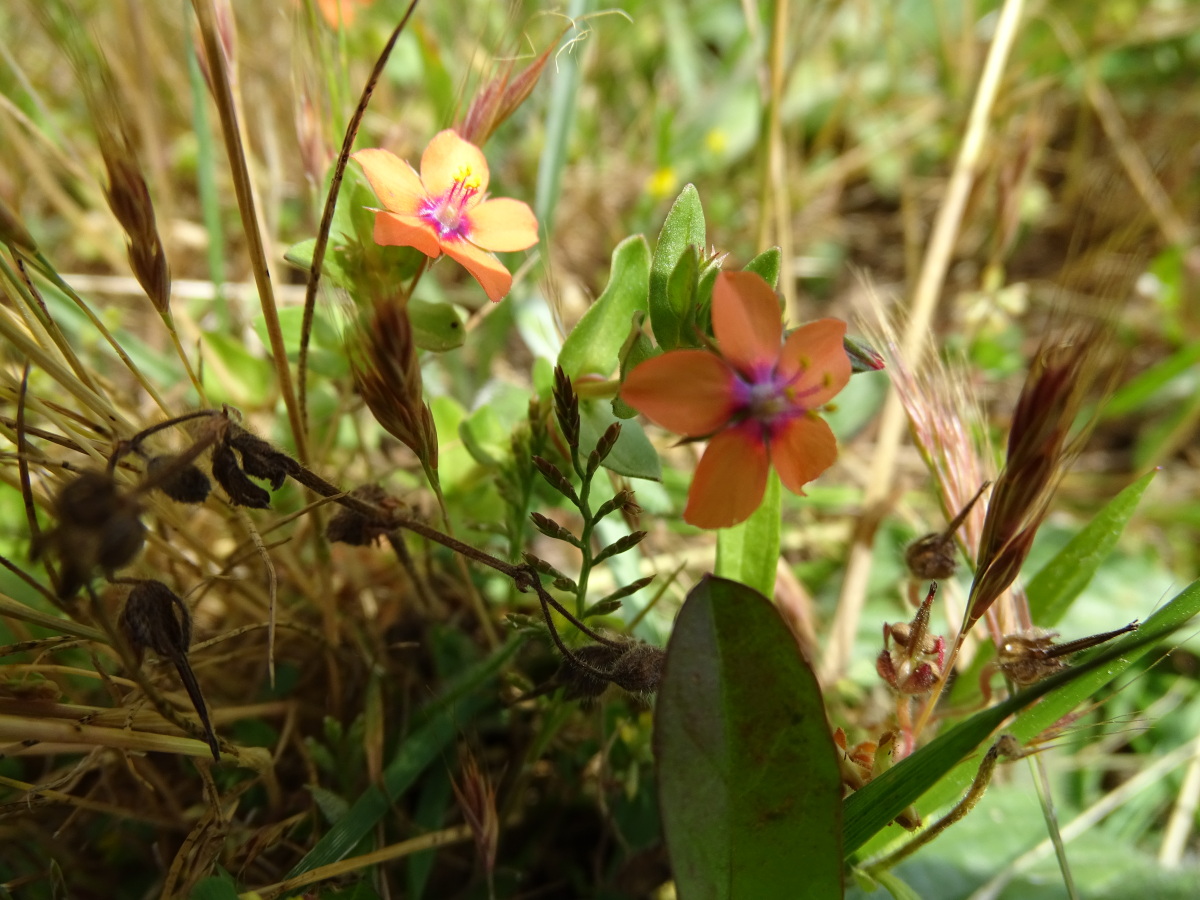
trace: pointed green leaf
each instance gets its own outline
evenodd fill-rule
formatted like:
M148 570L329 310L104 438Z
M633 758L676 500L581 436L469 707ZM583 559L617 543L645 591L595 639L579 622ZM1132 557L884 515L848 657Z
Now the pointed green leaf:
M654 252L649 281L649 310L653 332L660 347L666 350L678 347L681 322L681 318L668 301L668 281L688 246L693 246L702 252L706 245L704 214L698 192L693 184L687 184L667 215Z
M781 268L782 253L780 247L772 247L759 254L747 263L743 270L759 274L773 289L777 289Z
M781 485L777 474L772 470L768 478L766 491L762 504L746 521L736 526L718 530L716 567L715 571L718 576L740 582L770 598L774 596L774 588L780 548Z
M558 356L558 363L571 378L584 374L592 373L608 376L617 368L620 352L630 333L630 324L635 314L646 311L650 273L650 249L643 235L636 235L623 240L613 251L609 282L601 296L591 306L568 336Z
M630 371L640 363L660 353L642 330L646 313L639 312L634 314L628 334L620 353L620 378L622 383ZM618 394L612 401L612 409L615 416L621 419L634 418L638 412L624 402Z
M697 293L699 284L699 252L696 246L688 245L667 280L667 304L673 316L677 317L679 324L678 345L686 347L700 346L700 342L695 334Z
M656 765L664 829L678 893L688 900L758 900L774 898L825 900L842 896L842 864L838 840L842 787L835 751L816 678L804 661L791 634L775 607L759 594L736 582L708 576L692 591L678 616L670 642L655 715Z
M1052 627L1059 622L1077 596L1084 590L1098 568L1110 554L1138 504L1142 495L1156 473L1151 471L1122 491L1110 502L1051 560L1030 580L1026 588L1033 620L1041 627Z

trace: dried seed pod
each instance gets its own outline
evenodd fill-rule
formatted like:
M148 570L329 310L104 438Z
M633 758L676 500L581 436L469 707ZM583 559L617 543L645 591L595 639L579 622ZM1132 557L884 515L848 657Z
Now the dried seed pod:
M330 520L326 527L326 538L332 542L355 546L367 546L386 533L387 529L377 522L373 522L356 510L342 507ZM376 484L368 484L359 487L350 492L350 496L378 506L394 505L396 501L388 495L383 488Z
M120 492L112 476L103 472L91 470L80 473L63 485L51 504L59 523L44 541L59 561L61 570L57 592L60 599L69 599L86 584L98 566L110 575L136 558L144 546L145 528L140 519L141 509L133 498Z
M278 490L283 484L287 476L296 474L299 470L299 466L290 456L275 449L272 445L238 426L232 424L227 440L227 444L240 452L242 460L242 469L248 475L266 480L271 484L272 490Z
M212 487L210 479L195 464L178 465L176 457L169 455L159 455L150 458L147 465L147 471L150 478L160 478L156 487L176 502L191 504L201 504L207 499Z
M144 580L136 583L128 597L119 619L119 626L140 660L144 650L149 649L174 665L200 719L214 760L219 761L219 745L211 724L202 692L189 663L187 654L192 634L192 621L190 611L184 601L165 584L156 580Z
M648 705L649 698L656 694L661 682L666 655L663 649L646 643L638 642L631 645L615 662L610 673L612 682L632 695L635 700L643 705Z
M212 450L212 475L224 489L233 504L253 508L266 509L270 507L270 495L266 490L251 481L239 465L233 452L227 444L220 444Z
M607 673L622 653L622 648L601 644L591 644L573 650L574 659L565 657L552 680L553 686L563 686L563 698L568 701L579 700L584 708L592 708L611 683L607 678L602 679L593 672L583 668L576 663L576 659L595 670Z
M957 569L957 550L955 544L955 534L991 482L984 482L976 494L951 521L944 532L926 535L916 541L907 548L905 555L906 563L912 575L921 580L942 580L952 577Z

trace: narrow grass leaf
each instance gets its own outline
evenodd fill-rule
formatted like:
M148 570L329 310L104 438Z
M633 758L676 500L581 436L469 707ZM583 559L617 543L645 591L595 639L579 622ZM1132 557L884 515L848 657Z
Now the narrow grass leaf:
M1139 630L1127 636L1110 648L1098 648L1087 655L1081 655L1072 672L1088 667L1090 662L1099 658L1113 656L1112 660L1088 671L1049 694L1039 703L1024 710L1005 729L1023 743L1031 741L1095 695L1106 685L1155 648L1157 644L1200 612L1200 581L1195 581L1150 618ZM953 803L973 778L978 764L969 759L921 799L921 808L932 810Z
M650 272L650 248L644 236L636 235L622 241L613 251L609 281L602 294L590 307L566 339L558 357L558 364L572 378L591 373L607 376L612 374L618 362L620 350L628 338L634 315L647 309Z
M208 877L201 880L194 886L190 895L191 900L238 900L238 895L235 883L230 875L226 872L222 871L219 875Z
M889 824L894 817L937 785L939 790L930 793L921 807L932 809L953 801L964 791L978 766L977 761L962 762L1011 716L1027 708L1044 696L1046 700L1017 719L1007 730L1024 742L1047 728L1129 667L1132 663L1200 611L1200 581L1196 581L1153 616L1141 628L1118 643L968 719L921 748L848 798L845 804L844 849L848 857ZM958 765L959 771L939 786L939 782Z
M1059 622L1072 603L1086 587L1099 567L1112 551L1141 498L1156 473L1151 471L1122 491L1111 501L1051 560L1030 580L1026 588L1033 620L1041 627L1052 627Z
M487 658L461 674L452 681L450 687L428 706L420 717L422 722L400 745L396 754L383 773L383 789L374 785L365 791L331 830L325 834L285 877L291 879L311 870L340 860L371 832L381 818L387 815L393 804L441 753L458 732L479 712L493 703L494 698L486 687L496 673L522 643L513 639Z
M744 522L735 527L718 530L717 553L715 572L718 576L740 582L770 598L774 596L774 588L780 548L781 506L781 488L778 476L773 470L769 476L764 500L757 510Z
M838 824L841 812L841 779L819 687L777 610L762 595L736 582L708 576L688 595L671 636L655 717L656 764L663 823L678 893L683 900L780 898L824 900L843 896Z

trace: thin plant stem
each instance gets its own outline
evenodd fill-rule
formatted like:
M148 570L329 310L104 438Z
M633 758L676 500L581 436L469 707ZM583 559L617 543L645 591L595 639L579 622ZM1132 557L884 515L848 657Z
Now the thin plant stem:
M386 43L364 87L357 106L348 123L326 198L316 238L306 289L301 329L297 374L300 420L307 429L307 380L308 352L315 309L317 291L338 195L352 148L371 96L396 43L416 8L418 0L410 0L408 8Z
M308 460L308 441L292 379L256 206L225 56L217 30L216 15L212 0L193 0L192 5L197 17L212 79L213 95L221 117L223 135L251 265L255 278L279 387L288 413L289 423L299 459L303 462Z
M1023 0L1004 0L976 93L961 146L930 239L912 297L908 323L901 342L902 355L914 372L920 367L937 302L948 268L988 131L990 116L998 94L1001 78L1022 19ZM837 678L849 662L865 598L872 559L872 541L859 539L851 545L829 644L820 668L821 680L828 684ZM864 498L863 519L879 515L888 494L905 425L904 412L896 388L892 386L880 417L874 460ZM915 728L919 736L934 705L927 704ZM960 642L946 662L944 673L952 672L955 655ZM935 700L944 686L944 676L934 691ZM861 535L874 537L873 527Z

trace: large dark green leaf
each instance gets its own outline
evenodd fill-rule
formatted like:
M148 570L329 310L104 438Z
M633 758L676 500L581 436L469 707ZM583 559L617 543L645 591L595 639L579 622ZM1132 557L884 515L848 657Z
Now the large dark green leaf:
M708 576L689 595L674 626L656 710L655 737L660 804L678 895L683 900L760 900L774 898L825 900L842 896L842 869L840 845L841 779L818 684L777 610L762 595L736 582Z

